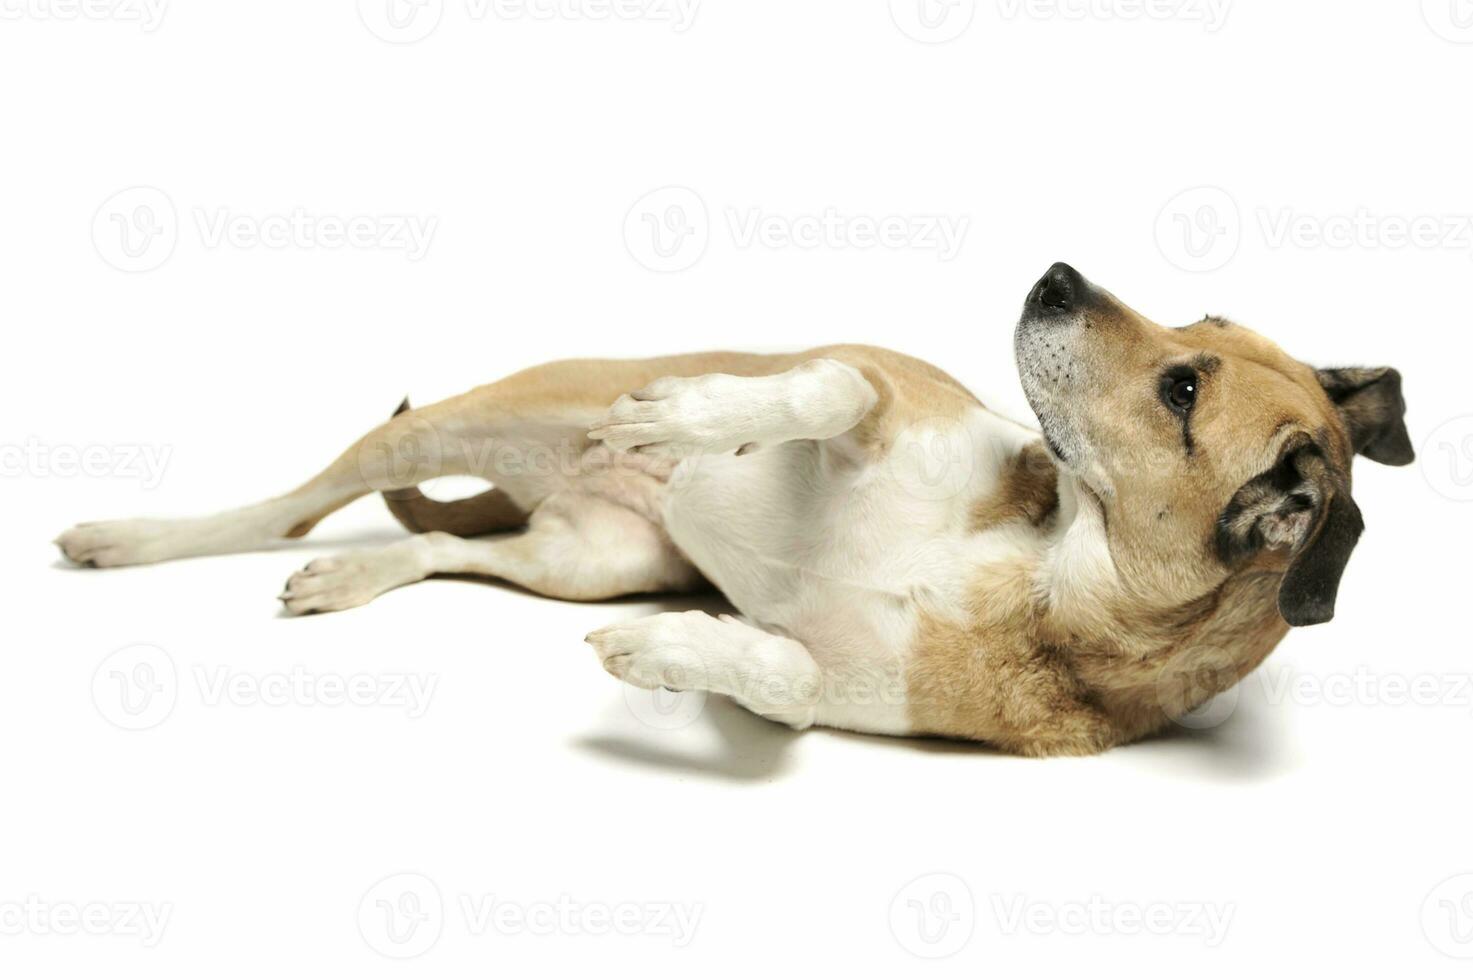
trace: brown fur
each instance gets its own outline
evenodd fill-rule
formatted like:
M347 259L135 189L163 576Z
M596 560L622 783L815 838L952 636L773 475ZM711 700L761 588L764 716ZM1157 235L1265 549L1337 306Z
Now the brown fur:
M1103 293L1080 336L1081 358L1101 380L1078 393L1089 402L1090 442L1109 448L1101 463L1116 492L1101 501L1109 551L1118 579L1102 592L1065 599L1040 589L1042 555L984 569L971 587L972 602L963 612L932 610L923 616L907 678L911 718L920 732L986 741L1027 755L1087 754L1155 732L1234 684L1259 665L1289 630L1277 604L1285 569L1323 528L1286 518L1271 526L1263 548L1238 565L1225 565L1213 549L1218 520L1238 489L1274 464L1279 449L1295 437L1316 448L1315 466L1306 467L1322 499L1348 493L1351 447L1374 440L1351 434L1372 431L1386 455L1404 462L1399 379L1382 371L1339 377L1364 400L1351 414L1338 409L1320 375L1248 330L1214 318L1181 330L1165 330ZM994 495L973 505L971 527L979 534L1010 520L1047 525L1056 516L1052 483L1043 478L1032 446L1009 464ZM1210 372L1191 420L1192 450L1187 450L1180 421L1161 409L1155 385L1163 365L1196 357Z

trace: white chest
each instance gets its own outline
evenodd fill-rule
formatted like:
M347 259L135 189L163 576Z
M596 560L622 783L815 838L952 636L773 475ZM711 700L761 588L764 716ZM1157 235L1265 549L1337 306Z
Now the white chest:
M962 588L976 555L966 527L972 503L996 487L1000 468L1033 434L978 408L962 419L937 419L909 427L880 460L867 460L843 437L825 442L789 442L744 456L710 456L684 460L671 479L664 507L664 524L677 546L748 618L801 639L821 660L828 650L849 659L861 653L877 661L902 656L909 644L918 594L941 599Z

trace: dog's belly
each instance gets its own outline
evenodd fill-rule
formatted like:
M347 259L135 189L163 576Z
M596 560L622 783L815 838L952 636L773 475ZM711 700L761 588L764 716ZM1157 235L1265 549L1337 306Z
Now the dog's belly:
M945 606L961 593L977 553L966 532L968 503L997 482L994 460L1003 454L987 422L979 432L964 424L951 434L965 441L964 465L947 459L926 436L902 438L883 460L868 460L843 438L826 442L792 442L742 456L701 457L684 461L673 474L664 497L664 525L677 547L747 617L762 628L790 635L805 645L823 670L826 687L820 723L868 731L902 733L910 730L905 707L905 671L923 610Z

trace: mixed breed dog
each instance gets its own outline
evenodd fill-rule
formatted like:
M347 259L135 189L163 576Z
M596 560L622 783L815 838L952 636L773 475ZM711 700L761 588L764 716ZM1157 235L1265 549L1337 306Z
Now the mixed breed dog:
M997 416L941 369L889 350L847 344L780 356L719 352L640 360L575 360L539 366L426 408L403 408L307 483L279 498L202 518L82 523L57 539L68 560L101 568L250 550L304 535L321 519L356 498L380 490L413 536L385 547L314 560L290 578L281 599L293 614L342 610L440 572L485 575L569 601L718 588L739 613L670 612L613 624L587 637L606 671L637 687L704 690L729 696L758 714L794 726L973 739L1022 755L1092 754L1157 731L1254 670L1291 628L1330 620L1340 578L1364 525L1350 491L1353 456L1399 466L1413 461L1398 373L1390 369L1314 370L1248 329L1216 317L1174 330L1153 323L1061 263L1034 285L1014 334L1019 373L1039 431ZM414 489L426 478L456 473L484 477L493 487L467 500L435 502ZM561 465L526 466L538 454Z

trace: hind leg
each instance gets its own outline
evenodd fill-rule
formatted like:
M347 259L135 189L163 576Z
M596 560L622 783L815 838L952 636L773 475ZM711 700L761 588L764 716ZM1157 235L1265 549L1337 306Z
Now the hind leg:
M474 392L398 416L369 432L313 479L285 495L248 506L201 517L178 519L142 519L80 524L61 534L55 541L67 558L80 564L102 567L142 564L180 558L255 550L305 534L322 518L355 499L370 492L408 487L436 476L473 473L480 462L476 446L486 440L495 416L488 414Z
M291 577L281 598L290 612L299 613L341 610L364 604L385 591L438 574L476 574L502 579L551 598L589 601L647 592L688 591L700 586L703 580L656 525L633 511L605 499L574 491L555 493L536 509L525 532L497 539L467 540L440 532L425 533L387 547L316 560Z
M306 534L320 519L369 492L403 490L440 475L483 475L507 494L508 510L526 514L551 494L568 488L581 473L577 461L591 444L586 432L619 395L642 388L659 377L720 371L757 375L790 367L793 358L723 353L628 361L564 361L532 368L438 404L400 414L363 437L314 479L281 497L204 517L168 520L130 520L76 525L56 541L66 557L80 564L107 567L254 550Z

